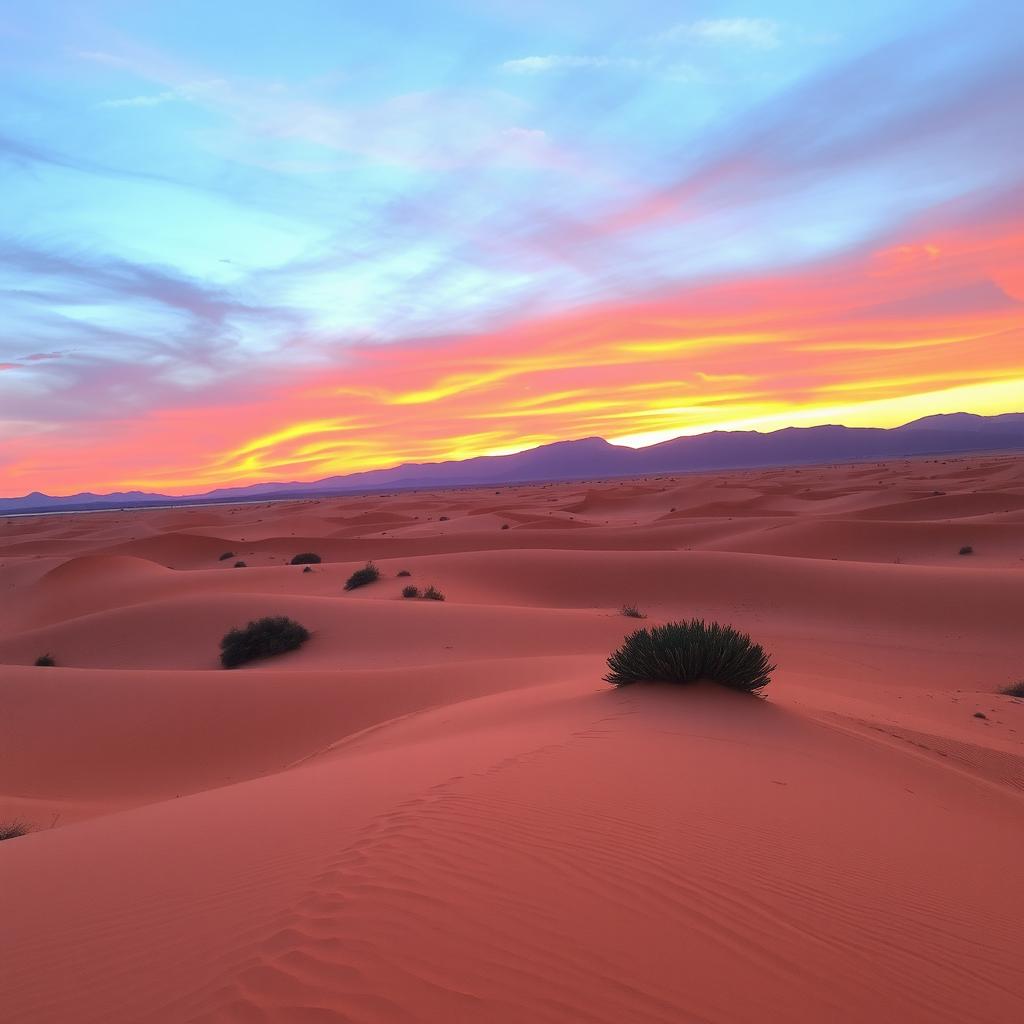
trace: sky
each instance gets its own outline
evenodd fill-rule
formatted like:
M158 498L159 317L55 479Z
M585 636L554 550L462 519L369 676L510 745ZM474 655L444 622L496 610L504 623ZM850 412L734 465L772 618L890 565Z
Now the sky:
M308 0L0 2L0 495L141 489L185 494L233 483L310 479L397 464L512 452L552 441L598 435L632 447L711 429L763 429L826 423L890 426L936 412L1024 412L1024 4L1014 0L860 0L856 5L787 0L741 3L520 0Z

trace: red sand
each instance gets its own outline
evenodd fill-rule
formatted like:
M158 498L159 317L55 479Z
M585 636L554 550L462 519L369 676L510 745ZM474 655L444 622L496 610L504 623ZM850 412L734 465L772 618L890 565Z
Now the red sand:
M0 843L0 1017L14 1024L525 1022L722 1022L1017 1022L1024 1019L1024 881L1024 703L995 691L1024 677L1024 457L991 456L293 502L0 520L0 821L20 817L40 827L29 836ZM762 701L710 687L612 689L601 681L606 656L636 623L617 610L635 601L654 623L698 614L744 627L774 653L780 666ZM229 672L217 668L218 639L228 628L265 614L291 614L314 634L302 650ZM371 556L384 573L380 583L345 594L344 579ZM446 603L401 600L405 583L438 585ZM310 574L286 562L307 549L325 558ZM46 651L59 667L31 666Z

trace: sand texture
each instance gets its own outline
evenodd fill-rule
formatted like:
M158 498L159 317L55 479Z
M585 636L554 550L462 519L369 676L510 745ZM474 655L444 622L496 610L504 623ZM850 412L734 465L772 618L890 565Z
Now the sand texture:
M37 831L0 844L0 1018L7 1024L462 1024L861 1024L1018 1024L1024 1017L1024 703L997 691L1024 678L1024 456L995 455L202 507L0 519L0 821L22 818ZM638 622L619 613L634 602L654 624L695 615L734 624L767 646L780 666L761 699L710 686L613 688L602 681L606 657ZM218 641L228 629L264 615L291 615L313 634L301 649L227 672L218 666ZM371 557L383 573L380 582L345 593L344 580ZM446 601L403 600L403 584L437 585ZM287 562L303 550L323 556L310 573ZM57 667L32 665L45 652Z

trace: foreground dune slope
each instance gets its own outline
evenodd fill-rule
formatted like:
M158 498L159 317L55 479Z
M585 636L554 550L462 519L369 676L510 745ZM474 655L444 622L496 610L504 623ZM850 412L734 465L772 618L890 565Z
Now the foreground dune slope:
M718 692L691 693L685 706L663 691L605 692L582 681L461 702L361 736L299 769L10 843L3 866L19 882L5 901L7 1019L15 1021L437 1021L724 1021L803 1020L1014 1021L1024 1012L1020 972L1019 801L975 781L757 701ZM40 971L40 956L61 969Z
M1024 703L997 691L1024 675L1018 637L1024 594L1024 458L1001 455L679 477L18 519L0 521L0 821L22 817L38 830L0 845L0 1018L20 1024L230 1022L616 1022L1015 1022L1023 1019ZM707 687L613 689L601 681L606 655L637 622L619 611L635 601L654 623L696 614L741 625L769 647L780 666L763 700ZM217 641L226 629L262 614L293 614L313 632L301 650L229 672L217 668ZM403 601L399 568L447 593L446 602ZM382 567L381 582L345 593L344 579L370 556ZM308 573L288 560L305 549L325 558ZM38 654L52 653L58 667L34 668Z

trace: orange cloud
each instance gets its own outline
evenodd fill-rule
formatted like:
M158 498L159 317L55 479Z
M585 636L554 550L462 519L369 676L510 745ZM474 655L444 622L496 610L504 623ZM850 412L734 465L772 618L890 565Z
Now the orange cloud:
M925 231L870 253L818 266L683 289L628 303L609 303L523 322L473 336L347 349L344 367L255 369L232 393L253 395L250 400L150 411L129 422L93 422L54 429L15 441L4 468L3 491L12 495L37 486L53 493L134 487L186 493L230 482L308 479L413 461L433 461L512 451L550 441L596 434L634 445L707 429L832 422L890 425L933 412L960 409L989 413L1024 409L1024 221L993 216L989 221Z

